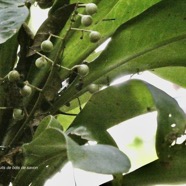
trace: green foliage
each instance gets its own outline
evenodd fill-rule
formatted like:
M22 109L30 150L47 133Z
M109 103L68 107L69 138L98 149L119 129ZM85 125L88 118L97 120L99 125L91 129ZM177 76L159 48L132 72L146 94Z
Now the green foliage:
M25 1L23 0L19 0L15 1L11 0L1 0L0 3L0 20L1 24L0 39L0 44L5 42L14 35L18 32L21 26L24 22L28 15L28 10L26 6L24 5Z
M23 151L25 155L25 160L23 164L24 169L20 170L14 182L14 185L20 185L26 186L32 183L32 185L43 185L45 181L46 177L50 176L61 168L68 160L72 162L74 166L90 171L107 174L128 172L130 166L130 162L127 156L125 155L116 148L111 146L100 145L90 146L84 146L82 147L77 144L62 132L60 123L52 116L45 117L41 122L33 138L32 142L23 146ZM30 168L29 173L28 172L29 166ZM89 165L92 164L92 166Z
M157 75L186 88L185 78L186 44L186 0L117 0L113 1L101 0L92 1L84 0L79 3L75 0L35 0L37 4L43 9L49 8L48 17L42 24L34 37L27 25L30 8L34 1L13 1L1 0L0 5L0 110L0 166L11 167L17 166L18 170L0 170L0 184L7 185L11 182L16 186L21 185L43 186L46 180L60 170L70 160L74 167L93 172L114 175L113 185L140 185L185 183L185 142L178 144L176 140L185 135L186 121L186 115L175 100L163 91L148 83L138 80L129 80L119 85L111 85L114 79L128 74L132 75L141 71L150 70ZM119 150L114 140L107 131L111 127L132 118L153 111L157 111L156 149L158 159L130 173L130 157ZM98 8L89 18L93 21L91 25L82 23L81 15L87 15L85 3L95 3ZM95 49L108 39L112 39L103 51L96 53ZM51 42L52 50L44 50L42 42L46 40ZM19 77L14 80L10 76L12 72L18 72ZM88 140L97 141L97 145L89 145ZM96 34L96 38L89 38L92 33ZM136 141L139 145L142 141Z

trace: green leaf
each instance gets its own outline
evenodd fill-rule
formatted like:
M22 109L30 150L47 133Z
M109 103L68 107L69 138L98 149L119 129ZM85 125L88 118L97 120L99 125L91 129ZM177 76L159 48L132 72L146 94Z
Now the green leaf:
M83 138L91 140L95 140L99 142L99 143L114 144L112 139L106 130L111 127L121 122L149 111L154 110L154 105L152 97L150 93L147 89L145 84L140 81L133 80L117 86L112 86L97 93L93 95L89 101L85 106L78 116L76 117L74 121L70 127L69 132L74 134L79 135Z
M121 76L128 74L136 73L140 71L152 69L161 67L170 66L185 66L186 55L185 51L186 47L186 26L185 22L186 12L186 2L181 0L173 1L175 0L165 0L155 5L144 12L135 18L120 26L116 32L113 36L111 41L106 49L95 61L90 64L90 73L85 82L85 83L89 84L93 81L97 81L97 83L106 83L108 78L111 81ZM117 46L121 47L119 51Z
M111 144L114 145L114 143L111 139L106 130L111 127L120 123L126 120L145 113L152 111L157 110L158 114L158 126L156 138L156 148L158 156L163 159L169 155L170 145L179 137L183 134L185 129L186 123L186 116L175 100L164 92L149 84L138 80L130 80L118 86L112 86L93 95L89 102L88 102L84 108L76 118L68 130L69 133L81 136L82 138L95 140L101 143Z
M116 148L109 146L102 145L88 146L80 146L78 145L59 129L59 124L57 120L51 116L47 116L40 124L32 141L28 144L23 144L23 151L25 159L23 165L15 179L14 184L15 186L20 185L26 186L30 184L34 186L43 185L48 178L61 169L68 160L72 162L75 167L86 170L101 173L110 174L127 172L130 167L130 162L127 156ZM93 164L90 166L91 162Z
M128 172L130 168L130 161L126 155L118 150L117 148L112 146L106 145L95 145L79 146L75 143L69 138L67 141L68 149L68 155L69 159L73 164L75 167L88 171L105 174L112 174Z
M29 13L27 8L24 4L25 1L23 0L19 0L15 1L11 0L1 0L0 3L0 23L1 27L0 34L0 43L3 43L17 33L22 24L23 24Z
M2 44L0 44L0 54L1 58L0 63L1 68L0 69L0 77L2 78L7 75L10 70L12 70L13 67L16 62L17 48L18 48L17 33L16 35L4 43ZM12 48L12 50L9 49Z
M181 137L185 132L186 124L186 115L183 110L179 107L178 103L171 97L162 91L148 84L149 85L147 85L154 99L155 104L158 112L157 120L158 124L156 136L156 149L157 155L163 162L163 160L167 160L170 156L170 152L172 147L172 144L176 142L177 138Z
M75 118L75 116L71 116L67 115L59 114L57 118L57 119L60 123L63 128L63 131L66 131L69 126L70 126L72 122Z
M14 182L14 185L16 186L20 185L24 186L28 186L31 182L33 186L43 185L48 178L55 173L60 170L63 165L67 162L66 143L66 142L65 138L63 134L59 129L55 128L46 128L41 134L30 143L23 146L23 151L25 155L25 161Z
M82 62L90 53L94 51L94 50L100 43L104 41L113 34L120 25L125 22L138 15L148 8L154 4L155 4L161 0L149 0L151 1L143 0L140 1L136 0L118 0L112 1L104 0L100 0L95 3L98 5L98 12L94 15L93 16L93 25L92 25L87 29L91 30L95 30L101 33L102 37L101 41L97 44L94 44L90 43L89 38L87 33L85 33L83 38L82 40L80 39L81 35L81 32L76 32L78 31L73 32L73 34L69 39L64 52L64 57L62 61L63 65L66 66L70 67L74 66L74 65ZM74 26L86 29L80 24L80 20L77 21ZM81 1L81 3L85 3L88 1ZM63 72L61 75L63 76Z
M54 0L54 2L50 10L49 11L49 16L51 13L51 15L58 9L64 6L64 5L68 5L70 0Z
M185 13L186 6L186 2L181 0L176 1L172 0L164 0L151 7L144 12L120 26L114 34L113 33L112 39L108 46L94 62L89 64L90 71L89 75L84 78L84 89L78 92L71 87L69 91L64 92L60 99L54 104L54 109L57 108L67 100L69 101L86 91L86 86L93 82L103 84L107 84L108 80L111 82L117 78L127 74L131 74L146 70L167 66L185 66L186 53L185 52L186 26L185 22L186 12ZM63 62L69 57L65 55ZM73 48L71 51L74 56ZM87 43L83 45L87 47ZM79 43L77 48L80 48ZM120 51L117 46L120 46Z
M63 133L61 131L62 128L60 124L54 117L49 115L49 116L45 117L40 123L34 135L32 142L23 145L23 151L25 158L25 159L24 163L15 180L15 185L20 185L26 186L32 183L32 185L43 185L46 180L50 176L52 175L60 169L67 161L66 144L66 140Z
M176 84L185 88L186 88L186 69L185 67L181 67L177 66L178 67L167 67L159 68L153 71L153 73L161 77L162 78L163 78Z
M69 104L70 105L65 105L59 109L64 112L69 112L69 110L71 114L72 110L76 109L77 110L77 109L80 110L80 106L82 108L88 101L92 95L93 94L91 94L88 92L86 92L77 99L72 100ZM77 113L79 112L75 112Z
M39 126L34 134L33 139L37 138L42 132L48 128L56 128L60 130L62 130L62 126L60 124L53 116L50 115L46 117L40 122Z
M185 170L186 166L186 160L185 156L186 150L185 144L181 144L183 145L179 145L175 146L170 155L170 158L165 162L160 161L162 160L157 160L150 163L130 173L123 176L122 185L131 185L145 186L161 184L171 185L182 184L186 183L186 174ZM101 185L104 186L109 185L109 183L108 183Z
M0 44L0 78L4 78L13 68L13 67L16 62L17 49L18 45L17 38L17 34L15 35L4 43L2 44ZM8 115L3 114L7 111L3 110L0 110L0 142L2 141L6 133L8 127L9 127L8 125L10 118L6 116ZM0 107L6 107L7 105L7 101L6 97L8 93L9 94L7 90L6 91L7 85L1 83L3 82L1 80L0 93ZM15 104L15 96L13 99ZM11 97L9 97L10 99L8 100L11 100ZM10 49L11 47L11 51Z
M54 1L55 0L36 0L36 1L38 4L40 8L45 9L51 7Z

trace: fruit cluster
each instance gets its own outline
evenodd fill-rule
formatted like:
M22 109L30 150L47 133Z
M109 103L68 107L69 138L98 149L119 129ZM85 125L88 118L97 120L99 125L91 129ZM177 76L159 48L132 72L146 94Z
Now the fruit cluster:
M86 11L87 15L78 14L81 16L81 24L86 27L90 26L93 22L93 20L92 15L96 13L97 11L97 5L93 3L89 3L85 5L81 5L81 6L85 6L85 13ZM99 32L90 30L91 31L87 30L85 30L83 31L90 32L89 35L90 42L94 43L98 42L101 38L101 34Z
M36 52L39 56L35 61L35 65L39 70L43 69L48 66L48 62L49 63L53 65L56 65L61 68L66 69L66 70L76 72L77 74L80 78L79 79L81 86L74 86L80 91L83 85L82 81L84 77L88 75L89 71L89 67L88 65L83 63L83 64L76 65L70 69L66 67L56 64L50 59L43 54L37 51ZM30 96L32 94L32 90L33 88L39 91L43 91L42 90L30 84L26 81L23 81L22 74L21 76L17 69L12 69L4 78L0 78L4 81L5 78L10 83L15 85L18 89L18 93L20 96L22 98ZM89 4L78 4L78 7L84 7L85 9L86 15L83 15L78 13L77 15L81 17L81 24L86 27L90 26L93 22L93 20L92 15L96 13L98 8L96 4L92 3L87 3ZM55 37L61 39L60 37L52 34L51 33L47 39L41 42L40 47L41 51L44 53L49 53L53 50L54 46L54 45L51 40L51 37ZM26 112L23 105L19 106L11 107L12 111L13 109L12 115L13 119L17 121L24 119ZM84 32L89 32L89 38L90 42L94 43L98 42L101 38L101 34L99 32L91 30L80 29L76 28L70 28L70 30L74 30ZM95 84L90 84L87 88L88 91L93 94L94 93L98 91L99 91L99 86ZM3 110L6 107L2 107ZM20 85L21 83L21 86L17 86Z
M32 89L28 82L22 82L22 79L20 73L16 70L15 69L11 71L5 76L4 80L6 81L7 79L11 84L15 84L16 86L17 87L18 87L20 96L22 97L26 97L30 95L31 95L32 91ZM25 114L22 108L20 108L22 106L20 106L17 108L13 108L13 119L16 120L21 120L23 119ZM17 85L21 84L23 85L19 86Z
M78 8L79 7L84 7L87 15L78 14L81 18L81 23L82 25L87 27L91 25L93 22L93 20L92 15L96 13L97 11L97 5L93 3L89 3L87 4L79 4ZM76 69L78 74L79 75L81 79L87 75L88 75L89 71L89 68L87 64L79 64L81 65L76 65L70 69L67 68L62 66L57 65L58 67L71 71ZM90 42L94 43L98 42L101 38L101 34L99 32L91 30L80 29L76 28L70 28L70 30L80 31L85 32L89 32L89 38ZM54 47L53 43L50 41L51 37L55 37L61 39L60 37L52 34L51 33L48 39L43 41L40 46L42 52L48 53L52 51ZM37 52L40 56L40 57L36 59L35 64L37 68L42 69L46 67L48 63L52 63L53 66L54 62L50 59L48 58L44 55L38 52ZM90 93L94 93L98 91L99 89L98 85L93 84L93 85L88 86L88 90Z

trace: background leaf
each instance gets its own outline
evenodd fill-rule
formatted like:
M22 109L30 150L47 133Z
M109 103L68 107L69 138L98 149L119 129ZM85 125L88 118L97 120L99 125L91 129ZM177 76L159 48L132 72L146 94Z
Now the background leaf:
M24 3L26 2L23 0L19 0L15 1L11 0L1 0L0 3L0 28L1 26L0 35L0 43L3 43L18 32L19 29L24 22L28 15L28 10Z

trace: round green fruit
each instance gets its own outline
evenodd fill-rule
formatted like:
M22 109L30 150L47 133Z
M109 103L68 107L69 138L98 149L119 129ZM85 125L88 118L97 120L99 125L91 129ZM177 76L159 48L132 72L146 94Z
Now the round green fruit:
M78 70L78 74L81 76L86 76L89 72L89 67L85 64L81 64L83 65L78 65L77 70Z
M37 68L44 68L47 64L47 62L45 58L43 57L38 57L40 58L36 59L35 64Z
M92 17L89 15L82 15L81 20L81 24L87 27L91 25L93 21Z
M32 92L32 90L30 86L26 85L20 90L20 94L24 97L29 96Z
M16 120L20 120L24 118L24 114L22 109L16 109L18 108L14 109L13 110L13 118Z
M90 15L92 15L96 13L97 11L97 5L93 3L88 3L87 5L86 3L85 9L86 13Z
M94 43L98 42L101 38L101 34L99 32L95 31L91 31L89 35L89 38L92 43Z
M99 86L96 84L90 84L87 88L89 92L93 94L94 93L98 92L99 90Z
M44 52L51 52L53 49L53 44L50 40L46 40L42 42L41 45L41 50Z
M8 75L8 80L11 82L15 82L19 80L20 80L20 75L18 71L14 70L13 70L9 72Z

